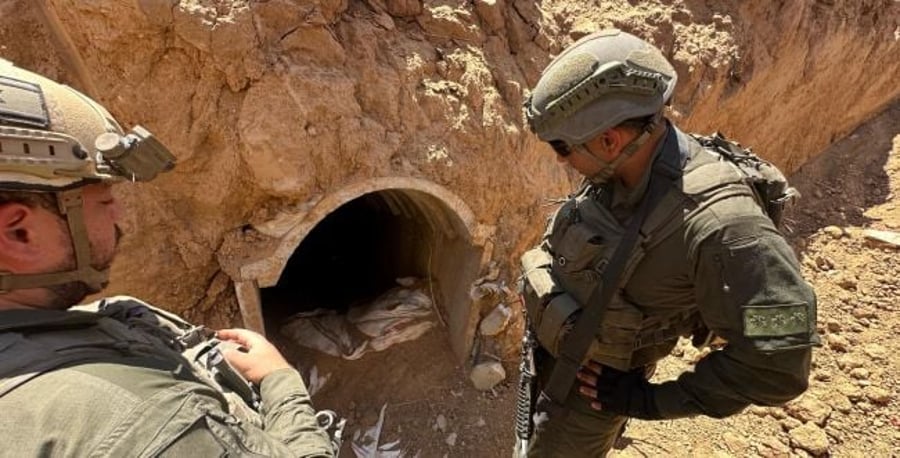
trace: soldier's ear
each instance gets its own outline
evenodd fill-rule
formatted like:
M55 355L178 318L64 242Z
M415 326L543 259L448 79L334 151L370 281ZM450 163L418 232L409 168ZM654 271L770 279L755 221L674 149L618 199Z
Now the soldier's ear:
M25 204L13 203L0 204L0 259L5 263L13 259L21 259L34 255L36 250L35 243L35 210Z

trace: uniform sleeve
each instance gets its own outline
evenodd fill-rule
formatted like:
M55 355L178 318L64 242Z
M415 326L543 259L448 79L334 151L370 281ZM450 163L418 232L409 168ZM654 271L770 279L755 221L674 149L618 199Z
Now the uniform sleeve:
M330 438L318 425L315 419L315 413L303 379L298 372L292 369L281 369L269 375L263 379L260 389L262 401L261 411L266 432L289 446L302 449L331 450Z
M811 362L811 346L818 344L816 332L816 298L811 286L803 280L793 250L749 196L724 200L713 205L689 227L689 258L693 266L696 298L702 318L709 329L728 342L724 349L712 352L698 363L694 371L682 374L677 380L664 383L656 390L656 402L664 418L677 418L701 414L719 418L734 414L751 404L764 405L780 405L798 396L807 389Z
M303 381L299 374L293 369L282 369L269 375L262 381L261 389L263 425L262 429L246 422L242 422L218 409L201 408L205 413L202 418L172 441L160 456L240 456L251 455L258 456L319 458L334 456L329 437L317 424L311 402Z

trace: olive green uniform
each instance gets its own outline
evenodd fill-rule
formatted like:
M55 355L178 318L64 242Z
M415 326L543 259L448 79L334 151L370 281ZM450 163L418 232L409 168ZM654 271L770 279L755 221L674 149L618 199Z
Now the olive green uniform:
M644 257L625 270L629 276L622 291L611 302L587 358L621 370L646 370L671 351L680 335L695 333L703 326L728 342L725 347L704 357L693 370L655 387L655 403L662 418L679 418L701 414L719 418L734 414L751 404L780 405L807 390L812 345L819 343L815 331L815 294L803 279L794 253L758 203L748 184L726 178L728 168L717 155L701 147L695 140L670 126L653 159L673 161L683 176L647 219L639 245ZM541 246L532 256L546 255L549 262L540 268L549 272L557 291L571 296L577 305L586 302L612 248L603 239L614 239L620 225L633 215L647 189L652 174L649 168L642 182L630 192L615 181L599 189L588 186L571 197L552 218ZM610 449L626 418L590 408L589 400L578 394L576 381L562 409L551 409L549 399L542 395L535 417L535 434L528 456L602 456ZM541 344L554 354L560 343L544 330ZM541 364L542 378L546 382L553 360ZM669 222L647 229L659 218L669 218ZM675 216L658 216L673 211Z
M237 418L223 393L203 380L189 361L176 352L164 349L173 345L160 334L133 326L124 326L103 317L103 327L78 325L91 314L68 311L11 310L0 312L0 325L8 326L12 323L76 323L69 326L54 325L52 334L39 326L0 333L0 358L9 369L18 359L26 363L29 357L26 342L41 345L53 338L55 342L80 341L92 352L77 362L45 372L20 384L0 385L0 435L4 440L0 457L48 456L276 456L328 457L334 455L327 433L318 427L308 393L300 375L293 369L278 370L264 378L260 385L261 404L259 414L261 422ZM7 378L29 372L24 368L17 374L0 374ZM72 348L55 353L85 351ZM111 334L117 343L109 345Z

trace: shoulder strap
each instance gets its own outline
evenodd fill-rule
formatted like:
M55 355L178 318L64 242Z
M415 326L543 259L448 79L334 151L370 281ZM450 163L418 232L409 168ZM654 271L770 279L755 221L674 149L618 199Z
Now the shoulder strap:
M128 316L139 309L146 310L141 302L122 297L77 307L67 311L35 310L13 310L3 312L3 321L0 325L0 348L4 353L0 363L0 397L41 374L69 365L116 356L140 353L153 353L162 349L173 334L165 336L130 330L134 323Z
M629 223L624 234L599 282L592 291L573 329L562 344L559 356L555 364L545 391L551 400L559 404L564 403L575 380L577 372L601 322L609 303L616 291L620 288L625 267L637 241L641 227L646 217L671 187L672 174L676 173L662 166L666 161L658 160L654 165L647 193L638 210Z

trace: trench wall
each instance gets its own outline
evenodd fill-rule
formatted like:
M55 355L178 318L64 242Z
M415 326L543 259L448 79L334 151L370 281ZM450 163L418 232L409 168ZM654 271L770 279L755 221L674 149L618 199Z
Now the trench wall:
M601 27L616 26L657 43L674 62L681 78L671 117L691 130L723 130L791 171L898 98L900 66L900 4L890 0L836 0L767 2L672 0L578 2L574 1L475 0L468 2L428 0L271 0L267 1L157 0L10 0L0 4L0 55L90 92L127 125L144 124L165 141L179 158L180 167L155 182L121 190L128 210L124 226L129 234L113 272L112 292L134 294L212 325L233 323L240 314L227 265L252 254L241 252L241 240L254 247L278 245L253 228L308 207L331 193L373 177L410 177L431 181L452 191L470 207L477 223L496 226L488 241L506 279L514 277L517 256L539 236L546 211L542 203L569 190L571 178L523 127L520 104L550 58L575 39Z

